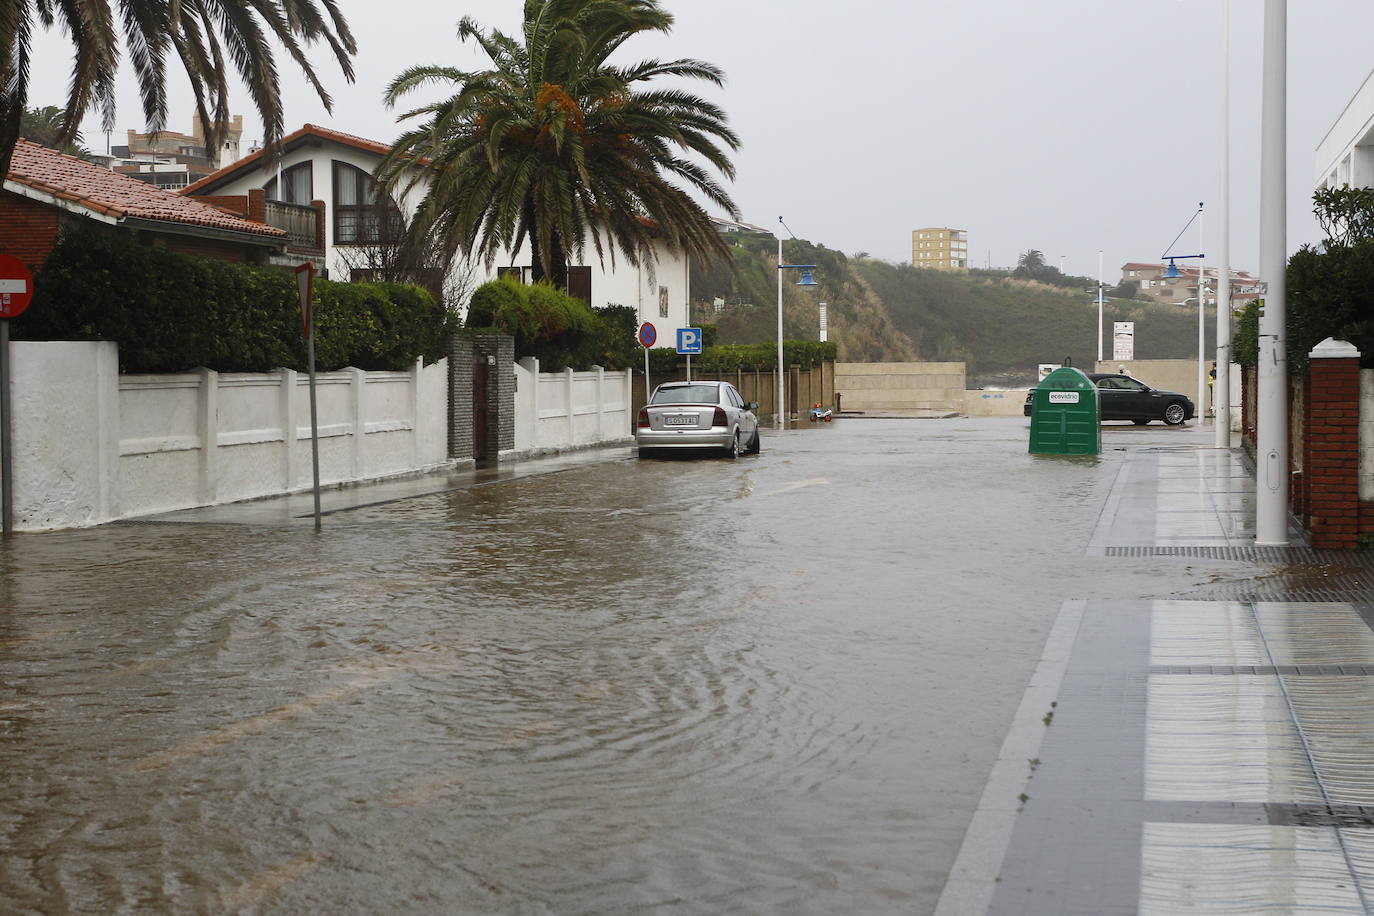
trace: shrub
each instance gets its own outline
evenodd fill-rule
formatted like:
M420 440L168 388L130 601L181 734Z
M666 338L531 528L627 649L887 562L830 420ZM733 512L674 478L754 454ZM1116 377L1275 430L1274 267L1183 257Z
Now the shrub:
M533 357L540 360L542 370L555 371L567 367L586 368L600 355L598 343L609 334L601 320L586 303L548 284L524 285L505 278L483 284L474 291L466 323L469 328L488 328L513 337L516 358Z
M293 276L282 269L249 267L171 253L139 243L127 234L81 227L65 231L36 279L33 306L15 321L15 336L26 339L114 340L119 343L122 372L175 372L201 366L222 371L268 371L279 368L306 369L306 346L302 337L297 288ZM365 369L405 369L419 356L431 362L441 357L452 322L446 310L422 289L387 284L348 284L315 281L317 367L325 371L351 365Z

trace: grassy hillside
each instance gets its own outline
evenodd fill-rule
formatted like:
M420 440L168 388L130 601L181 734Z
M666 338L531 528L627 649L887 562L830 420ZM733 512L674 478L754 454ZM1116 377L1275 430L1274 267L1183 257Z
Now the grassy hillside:
M787 271L784 280L784 333L789 338L817 339L819 300L828 302L831 339L837 342L842 361L952 360L966 362L971 384L1020 384L1034 379L1036 364L1071 358L1075 366L1090 367L1096 355L1097 307L1093 292L1046 285L990 271L947 273L842 254L808 242L788 241L783 249L786 263L815 263L820 287L814 292L796 288L800 271ZM719 326L721 343L752 343L772 340L776 333L776 241L768 237L746 236L733 239L736 270L732 275L727 264L693 273L692 286L696 320ZM1112 321L1136 321L1136 359L1186 358L1196 354L1197 309L1135 300L1109 300L1104 309L1105 351L1110 359ZM727 302L718 316L709 305L716 296ZM1215 323L1208 319L1208 347Z

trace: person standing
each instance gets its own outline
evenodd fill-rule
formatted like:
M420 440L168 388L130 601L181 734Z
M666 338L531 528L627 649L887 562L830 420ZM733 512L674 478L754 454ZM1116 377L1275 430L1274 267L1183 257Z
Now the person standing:
M1208 375L1207 383L1208 389L1208 407L1207 416L1215 416L1215 401L1214 390L1217 374L1217 366L1215 360L1211 365Z

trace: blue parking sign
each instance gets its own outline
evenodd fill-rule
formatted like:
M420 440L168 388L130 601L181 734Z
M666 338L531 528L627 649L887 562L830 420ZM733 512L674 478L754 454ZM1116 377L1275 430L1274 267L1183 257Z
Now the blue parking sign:
M703 343L703 336L700 328L687 327L677 329L677 355L698 355L702 353Z

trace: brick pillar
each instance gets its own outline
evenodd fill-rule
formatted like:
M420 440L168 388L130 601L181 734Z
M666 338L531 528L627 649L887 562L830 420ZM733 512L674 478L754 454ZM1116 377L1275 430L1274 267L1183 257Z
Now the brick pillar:
M514 424L515 414L514 340L510 336L495 334L479 334L474 337L478 358L494 357L494 364L490 368L488 383L488 432L490 455L477 457L496 458L499 452L513 450L515 446Z
M448 458L453 459L474 459L473 401L474 361L476 357L476 349L472 340L465 336L451 335L449 339L449 397Z
M1309 396L1307 400L1304 449L1308 524L1313 547L1355 549L1359 528L1359 418L1360 398L1359 351L1349 343L1327 338L1310 353Z
M1305 434L1311 422L1312 394L1312 383L1310 372L1308 377L1297 382L1297 387L1302 393L1300 409L1294 410L1290 420L1290 430L1298 441L1292 459L1298 469L1292 474L1290 488L1290 504L1294 514L1300 519L1304 528L1310 529L1311 475L1307 472L1312 466L1314 437Z

